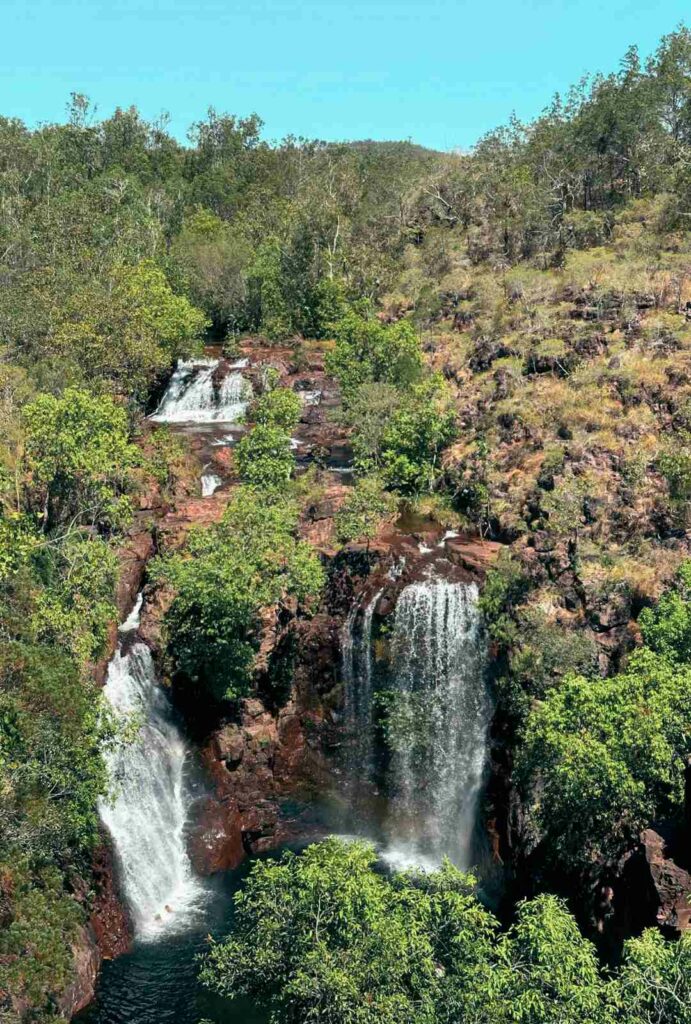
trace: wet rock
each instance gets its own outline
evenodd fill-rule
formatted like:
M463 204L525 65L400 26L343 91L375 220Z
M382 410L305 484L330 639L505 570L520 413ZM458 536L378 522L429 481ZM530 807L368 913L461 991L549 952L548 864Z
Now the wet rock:
M132 922L118 890L114 858L109 838L104 835L104 839L97 848L94 854L92 866L95 892L90 921L92 931L103 959L112 959L128 951L132 942L133 934Z
M237 806L230 801L226 802L210 797L204 801L197 815L197 822L188 839L187 848L193 867L199 874L207 876L217 872L235 869L243 861L245 854L242 837L241 821Z

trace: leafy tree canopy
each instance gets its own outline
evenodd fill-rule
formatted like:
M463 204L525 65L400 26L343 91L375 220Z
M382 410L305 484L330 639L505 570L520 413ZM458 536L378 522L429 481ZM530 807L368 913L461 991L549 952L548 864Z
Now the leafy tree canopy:
M216 698L232 699L247 693L251 684L252 663L259 646L262 610L291 597L305 603L320 592L324 579L321 565L309 545L296 539L297 506L279 493L245 487L235 492L219 525L191 533L187 553L173 555L159 562L158 574L175 588L175 597L166 616L168 648L176 669L197 684L207 687Z

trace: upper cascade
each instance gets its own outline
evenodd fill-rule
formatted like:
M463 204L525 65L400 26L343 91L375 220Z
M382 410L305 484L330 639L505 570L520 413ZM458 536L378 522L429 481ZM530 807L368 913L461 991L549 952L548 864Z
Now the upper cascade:
M223 367L219 359L194 359L179 361L158 407L150 418L153 422L168 423L200 423L235 422L242 417L252 394L251 384L239 372L244 362Z

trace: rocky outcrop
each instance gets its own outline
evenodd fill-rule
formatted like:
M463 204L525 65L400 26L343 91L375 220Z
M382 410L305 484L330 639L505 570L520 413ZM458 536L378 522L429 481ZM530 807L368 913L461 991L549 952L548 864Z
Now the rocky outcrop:
M59 1012L65 1017L70 1019L89 1004L94 997L96 981L101 964L101 954L93 932L89 927L83 927L78 930L72 945L73 961L73 973L71 982L58 998L57 1002Z
M659 824L642 831L637 847L622 859L620 880L614 885L614 904L619 925L626 933L635 932L645 927L659 927L672 938L691 928L691 873L678 862L684 851L684 845L679 830L665 824Z
M195 871L205 876L221 871L236 869L245 857L245 850L242 839L242 820L236 803L231 797L225 800L210 796L205 798L195 814L195 824L188 837L187 849Z
M265 851L304 834L307 827L307 798L328 774L321 748L320 730L322 715L318 711L302 708L292 699L276 713L271 713L259 699L251 698L243 701L236 722L227 722L213 734L202 750L203 761L214 783L215 797L202 811L190 844L192 860L205 873L237 865L246 854Z
M104 834L103 839L95 851L92 864L94 889L95 892L90 919L91 928L103 959L112 959L125 952L130 948L133 936L132 922L118 891L113 851L109 837Z

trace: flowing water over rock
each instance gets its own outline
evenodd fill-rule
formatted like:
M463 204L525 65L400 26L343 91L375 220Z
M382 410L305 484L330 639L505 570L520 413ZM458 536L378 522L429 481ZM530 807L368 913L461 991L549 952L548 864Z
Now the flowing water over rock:
M344 705L347 732L350 738L350 763L357 766L357 772L349 772L349 783L356 783L356 778L370 779L374 772L375 743L373 707L374 695L373 676L372 625L375 608L381 594L380 590L368 601L360 617L358 605L354 604L348 616L343 638L342 651L344 676L347 681Z
M124 891L134 920L137 938L144 940L155 939L165 932L183 929L190 924L203 901L205 891L193 874L185 846L185 826L192 795L187 775L188 747L176 723L168 697L158 684L150 650L144 643L131 641L127 634L138 626L139 599L135 610L121 628L123 639L109 666L105 690L105 697L119 715L135 715L140 728L135 741L108 753L107 762L110 776L116 786L115 799L100 804L101 816L114 841Z
M475 584L453 583L436 578L407 585L400 593L389 637L389 667L380 674L372 666L372 626L378 594L369 602L360 615L351 613L343 655L346 725L349 736L349 777L352 789L362 791L362 783L385 788L387 799L379 829L383 844L382 856L396 867L415 865L434 868L447 855L460 867L471 867L478 798L483 783L491 705L486 676L486 651L477 604L478 592ZM376 759L375 750L377 743L388 752Z
M214 473L204 473L201 477L201 485L202 497L209 497L213 495L217 489L223 482L221 477Z
M180 360L157 409L151 417L152 422L169 423L195 423L236 422L244 413L252 393L251 385L237 370L241 368L240 364L223 369L218 359L197 359L188 361Z

